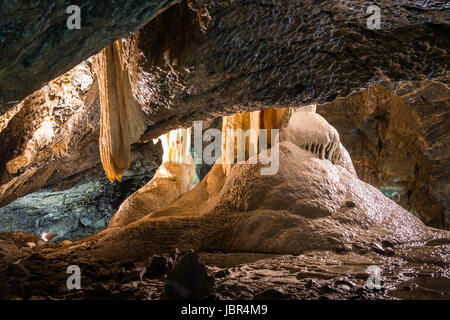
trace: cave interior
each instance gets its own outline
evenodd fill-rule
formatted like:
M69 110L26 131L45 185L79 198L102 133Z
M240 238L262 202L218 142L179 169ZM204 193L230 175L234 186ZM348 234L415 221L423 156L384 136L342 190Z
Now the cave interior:
M450 8L445 2L377 1L383 17L374 27L365 1L299 0L249 1L217 0L147 1L123 0L112 2L78 1L79 16L68 15L65 1L36 0L34 4L18 0L0 5L0 299L9 300L159 300L200 299L229 300L374 299L450 299L450 240L449 163L450 93L448 64ZM79 27L70 28L69 19L81 19ZM80 278L71 278L69 270L79 270Z

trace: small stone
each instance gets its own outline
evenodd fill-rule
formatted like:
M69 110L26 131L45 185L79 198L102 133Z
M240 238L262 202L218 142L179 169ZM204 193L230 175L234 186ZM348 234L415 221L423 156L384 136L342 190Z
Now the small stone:
M357 285L357 284L351 281L343 279L339 279L341 280L336 280L334 283L334 285L338 286L341 285L345 285L349 287L350 288L356 287Z
M325 285L324 285L320 288L320 292L323 293L331 293L336 292L336 289L331 286L327 284Z
M316 288L320 286L320 283L317 281L313 279L309 279L306 284L305 286L307 289Z
M337 287L338 288L344 291L349 291L351 289L350 286L349 286L345 284L341 284L337 285Z
M25 245L30 248L32 248L36 246L36 244L32 242L27 242Z
M358 249L357 252L362 255L366 254L369 250L369 249L365 247L362 247Z
M144 267L139 267L141 268L137 268L130 271L124 272L122 276L121 282L141 281L142 281L143 278L146 272L146 268Z
M60 243L64 246L67 246L72 245L72 242L68 240L65 240Z
M219 271L214 275L215 277L216 278L223 278L231 274L230 270L228 269L224 269Z
M352 245L350 244L341 244L337 246L334 249L335 252L338 253L351 252L352 250Z
M387 247L383 250L385 250L385 255L389 256L393 256L395 255L395 251L394 249L390 247Z
M286 299L289 297L283 288L272 288L274 289L269 289L262 292L254 296L255 301L256 300L277 300Z
M375 241L372 245L372 250L378 254L383 255L385 254L385 251L380 243L376 242Z
M214 278L209 274L205 265L199 262L197 253L193 252L186 253L168 274L164 294L167 299L187 299L200 300L207 296L214 290L215 282Z
M393 249L394 249L395 246L394 245L391 241L387 240L383 240L382 243L381 243L384 248L389 247Z
M356 206L355 202L351 201L352 200L347 200L345 203L348 208L352 208L356 207Z

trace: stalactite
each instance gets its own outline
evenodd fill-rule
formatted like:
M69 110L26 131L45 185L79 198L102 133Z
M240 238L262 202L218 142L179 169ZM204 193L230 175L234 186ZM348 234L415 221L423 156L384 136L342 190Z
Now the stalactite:
M267 129L267 147L270 148L272 129L279 129L283 119L289 112L289 108L270 108L264 110L246 113L237 114L223 117L222 136L222 162L224 173L227 174L234 163L247 160L251 157L258 154L259 150L259 135L261 129Z
M159 139L162 143L163 151L163 156L162 163L187 164L192 164L193 160L190 153L191 139L191 128L183 129L185 128L179 128L162 135L156 139L152 142L157 143Z
M116 179L120 180L124 172L130 167L131 144L137 142L146 128L141 109L133 96L131 88L128 66L126 59L126 53L127 47L123 40L118 40L95 56L93 60L99 84L99 89L101 109L101 124L99 144L102 163L107 176L112 183Z
M259 134L261 129L267 129L267 148L271 147L271 137L273 129L279 129L283 134L283 139L291 140L307 151L312 153L320 159L326 159L337 165L341 160L341 146L338 133L331 125L316 112L316 105L311 105L298 108L271 108L260 111L232 115L223 118L222 137L222 164L224 173L227 174L234 163L238 163L243 160L247 160L253 155L258 154L259 150ZM282 130L290 126L291 128L287 130Z

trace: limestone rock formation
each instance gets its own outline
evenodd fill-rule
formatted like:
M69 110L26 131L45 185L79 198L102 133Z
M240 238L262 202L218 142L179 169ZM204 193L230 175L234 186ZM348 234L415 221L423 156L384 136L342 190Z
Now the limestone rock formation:
M6 68L1 77L1 114L14 106L5 102L19 101L55 77L65 72L120 37L145 25L140 31L129 38L135 78L132 90L149 119L159 126L150 129L149 138L154 138L182 124L188 114L193 118L206 118L203 111L207 108L223 115L233 113L238 105L241 112L272 106L289 106L301 103L324 102L360 89L377 80L403 80L433 78L447 72L445 52L449 45L446 35L448 27L448 11L442 2L423 4L410 0L399 3L384 1L376 3L383 8L382 30L367 29L366 5L356 1L341 2L334 0L317 2L312 0L296 1L184 1L165 10L173 1L153 1L142 3L125 0L101 6L91 1L82 4L82 29L69 31L65 24L67 17L63 1L57 1L50 6L47 0L42 0L32 5L22 1L2 5L0 12L3 27L2 39L9 44L0 50L1 64ZM22 18L22 23L11 20L18 16ZM156 16L149 24L149 19Z
M450 90L444 78L443 81L420 81L393 83L387 82L382 85L374 85L366 90L318 107L318 112L325 116L330 123L338 129L343 143L350 153L359 178L379 189L406 209L414 213L429 225L441 228L449 228L450 211L449 194L449 179L450 175L448 163L450 155L447 144L449 136L450 119L449 112Z
M328 0L167 0L95 2L91 0L81 1L81 29L67 28L67 1L19 0L0 3L0 232L0 259L0 299L62 298L67 299L151 299L168 298L225 298L256 299L387 297L386 291L394 291L390 297L414 297L417 287L432 296L448 297L450 233L429 227L449 228L448 133L449 82L448 59L450 10L445 1L376 1L381 10L381 26L370 28L367 2ZM214 162L200 163L212 148L191 146L191 138L204 143L203 129L196 132L194 120L223 131L213 136ZM365 267L377 264L385 270L384 286L375 292L367 287ZM73 263L83 268L83 289L68 292L66 267Z
M136 80L132 85L132 89L149 121L154 122L142 139L151 139L178 127L189 127L191 119L201 120L215 116L253 111L271 107L287 107L332 101L337 97L342 97L380 80L402 81L432 78L448 74L446 51L450 46L446 34L448 30L449 12L443 3L423 4L410 0L399 3L379 0L376 4L382 8L382 30L370 30L367 26L367 4L356 1L314 1L310 0L254 1L240 1L187 1L173 6L157 17L128 39L132 51L130 59L136 61L133 73Z
M124 201L109 223L109 227L123 227L153 212L164 208L175 201L182 195L194 187L193 183L193 178L195 170L194 163L190 151L191 138L190 129L177 129L159 137L158 140L161 140L163 151L162 163L151 180L143 187L138 190Z
M119 178L129 165L130 145L137 140L148 141L174 129L192 126L192 120L211 119L219 116L274 107L283 107L329 101L383 80L436 79L445 83L447 72L445 53L449 46L446 35L448 27L448 11L442 3L423 4L407 0L400 4L386 1L378 3L383 9L382 30L369 30L366 25L366 6L357 2L321 1L262 1L198 1L190 0L168 7L172 1L153 1L148 4L131 5L134 1L120 1L127 4L123 12L110 21L106 22L111 7L107 3L100 9L87 2L82 5L83 29L62 33L58 32L63 17L67 17L61 2L56 2L51 13L44 15L44 20L59 27L38 24L37 30L49 28L43 33L29 34L35 41L21 52L13 66L3 73L1 80L2 99L17 100L46 83L44 79L51 78L86 58L91 49L107 47L94 60L104 62L103 68L93 68L89 60L72 70L88 67L91 85L86 92L76 87L77 80L70 77L72 71L61 77L75 87L64 89L85 102L89 121L83 121L86 111L80 110L77 118L82 124L72 123L71 128L77 128L75 136L84 138L82 145L77 138L66 140L61 147L70 154L88 150L89 160L58 161L59 153L49 152L44 158L41 146L49 139L49 127L59 127L60 122L54 123L47 107L45 94L52 82L18 104L1 104L1 112L10 110L0 118L0 140L6 151L0 157L1 190L0 201L3 205L42 186L49 180L63 179L82 167L86 169L99 160L92 133L99 124L97 109L88 107L91 103L104 105L100 144L106 171L111 179ZM0 14L7 16L2 21L10 26L5 30L9 45L0 52L4 58L23 44L10 39L28 28L11 22L9 13L30 13L27 3L2 4ZM428 196L421 193L416 212L432 225L444 225L441 211L448 207L442 195L433 205L432 219L422 207ZM115 23L115 28L91 30L93 18L98 23ZM139 31L108 46L128 28L135 30L146 23ZM136 20L136 26L120 24L138 11L142 20ZM65 122L74 109L65 107L60 110ZM67 46L67 41L79 36L90 41L77 40L75 45ZM54 40L54 47L38 46ZM39 122L24 121L25 117L33 119L40 116ZM34 77L23 80L32 68ZM45 5L47 1L37 1L35 8ZM409 209L414 208L403 201L401 194L401 204ZM34 107L21 108L23 103L31 103ZM94 81L93 72L100 76L101 81ZM107 121L110 116L124 121ZM138 138L139 134L147 125L146 133ZM75 100L63 105L78 105ZM32 157L39 150L39 160ZM25 184L32 176L33 184ZM13 173L6 171L5 163ZM57 54L59 59L48 58ZM49 68L46 61L53 61ZM147 23L157 13L157 17Z
M12 107L14 102L21 100L35 91L54 78L68 71L114 41L122 37L128 36L130 32L136 31L154 17L176 1L166 0L153 0L149 1L121 0L112 2L86 1L72 3L62 0L37 0L32 2L22 0L18 1L3 1L0 5L0 63L0 114ZM73 12L67 14L67 8L72 4L78 4L80 8L80 29L68 30L67 21Z
M111 217L125 198L150 180L160 161L160 149L152 143L136 145L132 148L128 145L131 168L125 176L123 183L110 184L105 178L99 151L101 119L101 110L96 68L89 59L26 98L12 110L0 117L0 139L2 147L0 155L0 211L1 231L25 231L37 234L47 231L57 232L61 238L76 239L99 231L106 227Z
M105 172L111 182L116 179L120 180L124 173L130 167L131 145L139 140L142 134L147 127L143 119L141 110L131 92L131 81L129 78L127 57L125 53L126 49L124 40L118 40L94 57L95 65L95 70L99 83L99 90L101 109L101 125L99 142L100 148L100 154Z
M5 205L16 199L49 183L53 183L69 177L81 171L94 167L99 163L98 148L99 114L98 87L90 61L86 61L65 74L52 81L46 86L32 94L15 107L14 111L0 117L0 121L3 125L0 132L0 139L2 146L0 157L0 205Z
M301 147L308 138L312 144L318 137L314 134L308 137L308 130L302 131L302 127L288 126L280 131L279 154L279 171L273 175L261 175L262 163L252 164L249 158L244 164L234 164L228 172L217 162L200 184L171 204L121 228L113 228L99 234L96 249L112 259L138 257L152 251L178 247L193 248L209 251L235 251L300 254L306 251L361 245L374 242L388 241L396 245L425 242L438 238L448 241L448 234L429 229L416 217L385 196L377 189L358 179L354 171L346 169L353 164L335 163ZM324 119L312 112L300 109L304 117ZM139 248L138 253L124 250L127 245ZM134 214L131 207L128 214ZM276 149L272 144L271 153Z
M106 228L111 218L123 201L135 191L143 186L153 177L156 167L148 153L139 152L135 150L132 155L132 165L120 182L111 183L105 176L100 164L89 170L81 172L70 181L48 185L39 190L26 195L0 208L0 232L17 231L24 231L34 234L41 234L45 232L53 232L58 233L57 241L65 239L74 240L89 236Z

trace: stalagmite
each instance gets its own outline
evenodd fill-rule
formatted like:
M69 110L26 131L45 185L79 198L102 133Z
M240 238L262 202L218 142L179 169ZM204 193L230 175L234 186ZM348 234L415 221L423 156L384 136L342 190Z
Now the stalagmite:
M123 40L119 40L102 50L99 54L94 57L95 68L99 84L101 111L101 124L99 144L102 163L107 176L112 183L116 179L120 180L125 171L129 168L130 162L131 144L136 143L146 128L141 109L132 94L129 75L127 56L125 53L127 49Z
M311 108L291 108L290 115L286 128L283 132L283 138L292 142L304 149L312 153L321 159L325 159L329 160L334 164L338 163L341 158L340 154L342 149L338 133L335 128L330 125L324 118L315 112L315 107Z
M119 209L114 215L110 222L109 227L119 227L127 225L143 217L172 203L182 195L193 188L192 183L195 171L194 162L190 153L191 137L191 128L186 129L180 128L162 135L158 138L154 139L154 143L161 141L163 149L163 157L161 166L159 167L151 181L133 194L123 202Z
M185 208L184 201L205 201L210 198L209 203L215 203L223 178L228 178L235 164L246 165L260 164L267 165L262 160L266 148L271 154L270 160L275 162L278 167L279 144L287 145L292 144L301 150L305 150L301 157L329 160L333 163L347 169L352 175L356 176L351 160L339 140L339 136L335 129L323 118L315 112L315 105L297 108L268 109L256 112L236 114L231 116L224 117L222 128L222 154L209 174L200 185L182 200L177 200L182 195L189 191L193 186L191 182L194 174L193 160L190 153L191 139L191 129L176 129L160 136L154 143L161 141L163 150L163 162L150 182L131 196L123 203L110 222L110 227L121 227L146 216L155 218L162 216L179 214L179 208ZM184 215L197 215L199 211L193 212L180 209ZM172 212L163 209L172 204ZM277 174L278 168L272 173ZM268 134L264 139L263 134ZM270 169L274 163L270 163ZM204 209L210 205L205 205Z

